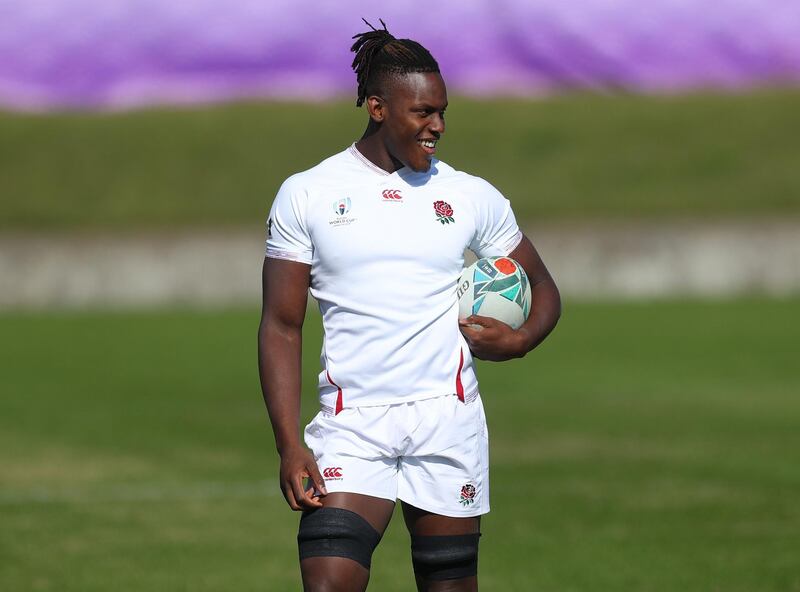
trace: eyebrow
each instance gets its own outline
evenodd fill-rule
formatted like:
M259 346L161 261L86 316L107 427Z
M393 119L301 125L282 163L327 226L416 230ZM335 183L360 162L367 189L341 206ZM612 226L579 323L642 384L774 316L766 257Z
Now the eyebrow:
M413 105L413 109L422 109L434 111L445 110L448 106L447 102L443 107L440 108L430 104L424 103L421 103Z

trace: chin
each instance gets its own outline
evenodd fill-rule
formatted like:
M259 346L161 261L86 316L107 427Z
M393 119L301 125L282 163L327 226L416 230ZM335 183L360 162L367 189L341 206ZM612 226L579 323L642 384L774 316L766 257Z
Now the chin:
M423 163L412 164L406 165L415 172L422 173L428 172L431 167L431 161L426 161Z

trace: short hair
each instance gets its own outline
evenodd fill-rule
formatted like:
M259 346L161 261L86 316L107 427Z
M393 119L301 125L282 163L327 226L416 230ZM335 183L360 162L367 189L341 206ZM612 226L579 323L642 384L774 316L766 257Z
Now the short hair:
M383 20L379 19L383 29L377 29L364 19L362 19L372 30L352 36L356 40L350 50L356 53L351 67L356 74L358 86L356 106L361 106L369 94L374 94L375 88L385 76L421 72L439 72L439 65L427 49L417 42L409 39L398 39L389 33Z

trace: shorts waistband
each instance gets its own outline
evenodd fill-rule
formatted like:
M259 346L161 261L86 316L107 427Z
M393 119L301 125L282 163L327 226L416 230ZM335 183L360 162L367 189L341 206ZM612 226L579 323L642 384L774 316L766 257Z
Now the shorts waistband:
M444 395L436 395L429 397L425 397L418 399L413 399L406 401L399 401L396 403L388 403L380 405L363 405L363 407L385 407L407 403L411 403L421 401L437 398L443 396L449 396L458 397L455 393ZM465 394L463 403L466 405L474 402L479 396L479 388L475 388L466 394ZM335 416L335 409L331 406L320 404L320 411L326 416ZM344 409L356 408L361 406L351 406L349 407L344 407Z

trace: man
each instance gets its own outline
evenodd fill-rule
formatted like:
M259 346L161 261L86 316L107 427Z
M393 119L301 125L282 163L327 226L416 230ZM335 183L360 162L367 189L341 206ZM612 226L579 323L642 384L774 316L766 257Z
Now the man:
M399 498L411 539L413 567L419 591L476 590L480 516L489 511L488 438L472 357L498 361L523 356L541 342L554 327L560 314L559 291L530 241L519 230L508 201L486 181L457 171L433 157L445 129L446 89L436 61L420 43L391 36L385 27L355 36L353 67L358 81L358 106L365 104L370 118L362 138L344 151L284 181L270 212L263 276L263 310L259 334L259 367L263 392L281 461L279 482L290 508L303 512L297 537L304 590L366 590L373 551L383 533ZM477 316L459 320L455 290L467 246L480 256L509 256L523 265L533 288L532 315L518 331L494 319ZM305 429L306 448L299 439L301 333L309 289L319 303L325 334L319 379L321 411ZM440 224L435 203L446 202L452 223Z

